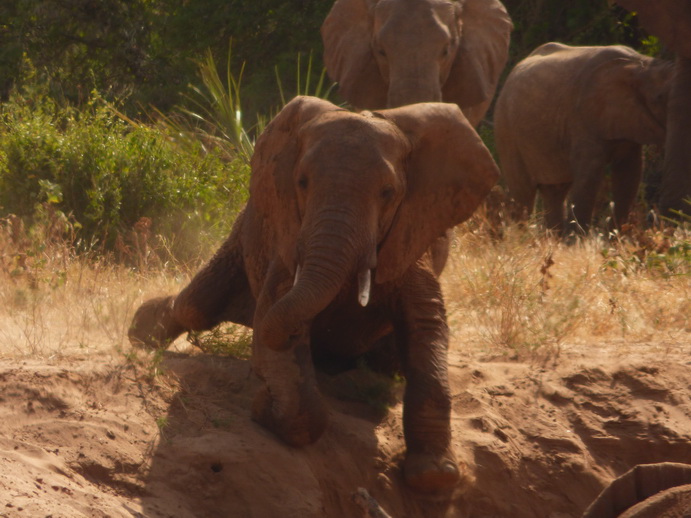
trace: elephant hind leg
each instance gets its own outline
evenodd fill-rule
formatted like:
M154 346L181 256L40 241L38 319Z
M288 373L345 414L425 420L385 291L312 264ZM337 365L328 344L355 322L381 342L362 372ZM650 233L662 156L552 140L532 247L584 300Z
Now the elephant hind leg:
M612 172L612 194L613 192L615 226L619 228L626 222L637 195L642 177L642 147L636 143L623 143L617 148L611 168Z
M511 160L503 166L504 178L509 197L512 201L514 205L511 215L519 221L527 219L533 212L537 191L537 185L533 182L523 161L517 150L515 155L510 156Z
M215 254L213 258L201 269L175 299L174 316L178 323L188 330L198 331L211 329L223 321L229 321L251 327L255 309L255 302L245 270L239 235L240 224L236 223L232 233Z
M542 200L545 219L545 224L547 229L555 232L561 235L564 230L565 208L564 203L571 184L568 183L550 185L544 184L538 186Z
M167 296L150 299L144 302L136 311L128 332L128 337L132 345L156 349L165 348L186 329L175 320L173 308L174 302L174 296Z
M144 302L134 315L128 334L130 341L133 345L155 348L165 348L185 331L201 331L211 329L223 321L230 321L251 327L255 303L245 271L239 239L240 216L233 231L214 256L195 276L185 288L176 296L159 297Z

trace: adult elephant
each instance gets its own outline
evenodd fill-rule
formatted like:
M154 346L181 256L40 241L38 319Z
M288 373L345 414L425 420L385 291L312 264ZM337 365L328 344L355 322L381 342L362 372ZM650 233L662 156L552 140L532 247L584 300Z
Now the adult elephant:
M584 513L582 518L683 518L691 516L691 465L668 462L638 465L615 480L605 489L600 494Z
M691 2L685 0L614 0L621 6L637 13L641 25L658 38L668 47L676 53L674 79L668 107L667 128L664 163L664 171L660 193L660 210L665 215L675 217L673 211L681 211L691 215L691 207L685 200L691 199Z
M293 446L314 442L325 429L327 412L315 381L311 352L341 356L359 356L393 331L400 354L403 373L407 381L404 397L404 429L407 451L404 466L405 479L415 489L433 491L454 486L460 475L450 444L450 398L447 375L448 330L441 291L426 251L437 235L469 217L498 179L498 170L486 148L457 105L426 103L372 113L354 114L317 98L299 97L287 104L258 140L252 162L249 202L222 248L179 295L148 300L136 311L130 331L130 341L163 348L185 330L205 330L227 319L254 327L252 367L266 385L253 401L253 418Z
M508 193L523 211L532 212L537 191L541 194L547 227L560 232L565 230L565 202L567 198L569 230L588 230L599 189L609 165L611 171L615 224L626 222L642 177L642 144L663 144L665 136L666 105L673 71L671 64L642 55L625 46L573 47L558 43L547 43L537 48L511 71L498 98L494 114L496 146Z
M360 109L378 109L430 101L441 101L458 104L472 125L476 127L484 116L493 98L501 72L506 64L512 23L504 6L497 0L336 0L321 28L324 50L324 60L329 76L339 84L339 92L349 103Z

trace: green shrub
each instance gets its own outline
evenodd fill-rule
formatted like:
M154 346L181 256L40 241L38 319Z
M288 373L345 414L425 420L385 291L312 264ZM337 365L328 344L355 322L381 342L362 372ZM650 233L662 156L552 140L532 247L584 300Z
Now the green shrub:
M141 218L150 218L153 233L161 236L175 256L185 260L199 251L200 237L211 232L214 239L228 231L233 218L246 199L248 168L243 161L234 159L217 147L181 145L169 135L156 128L126 121L96 95L86 107L79 110L59 105L44 95L14 95L0 110L0 216L14 213L31 223L41 203L50 203L77 223L77 237L82 247L95 247L107 251L114 250Z

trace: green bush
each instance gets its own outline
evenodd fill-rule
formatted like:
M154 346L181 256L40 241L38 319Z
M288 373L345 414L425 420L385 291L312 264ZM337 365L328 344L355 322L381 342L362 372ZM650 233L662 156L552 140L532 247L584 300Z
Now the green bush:
M228 231L233 218L247 197L248 166L239 159L233 159L217 147L204 147L202 143L182 145L169 135L154 127L128 122L97 96L81 110L60 106L45 95L15 95L0 108L0 217L13 213L31 223L42 203L50 203L77 223L80 246L112 251L142 217L149 218L153 224L153 233L161 236L175 255L185 260L198 251L201 236L212 234L212 240Z

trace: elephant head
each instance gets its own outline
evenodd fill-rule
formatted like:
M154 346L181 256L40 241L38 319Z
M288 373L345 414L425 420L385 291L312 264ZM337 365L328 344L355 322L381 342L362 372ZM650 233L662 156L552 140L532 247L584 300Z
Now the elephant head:
M313 318L349 285L358 284L357 298L362 306L368 303L372 287L396 282L425 252L432 242L450 228L469 217L498 179L498 170L489 152L457 106L439 103L425 103L377 112L351 113L317 98L299 97L289 103L269 125L258 141L252 163L253 173L250 188L250 207L272 232L267 238L282 269L295 277L294 286L281 297L276 297L260 322L254 323L259 342L275 349L287 347L290 336Z
M670 62L641 55L631 49L615 46L613 51L621 55L616 60L602 55L602 64L597 59L593 59L593 67L599 67L598 71L589 76L587 87L583 88L582 106L597 107L599 121L603 137L614 139L623 139L640 144L664 145L668 101L673 70Z
M482 119L493 97L500 74L507 61L509 41L512 24L504 6L497 0L336 0L321 29L325 50L324 59L327 70L332 79L338 82L341 95L359 109L377 109L430 101L458 103L474 127Z

